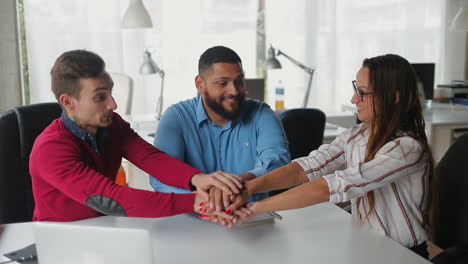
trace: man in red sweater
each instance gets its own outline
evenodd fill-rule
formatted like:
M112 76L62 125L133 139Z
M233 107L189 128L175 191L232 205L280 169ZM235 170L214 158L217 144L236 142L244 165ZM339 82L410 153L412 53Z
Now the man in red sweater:
M119 115L113 112L117 107L112 95L113 82L106 70L104 61L96 54L81 49L63 53L56 61L51 72L52 90L63 109L62 116L51 123L35 141L30 157L30 171L35 202L33 221L71 221L103 215L142 217L160 217L193 212L199 209L203 202L208 200L207 190L214 186L234 194L242 187L241 179L236 175L220 172L205 174L166 154L139 137ZM115 178L123 157L138 167L166 184L197 191L187 194L161 193L130 188L114 184ZM228 218L233 218L223 213L212 212Z

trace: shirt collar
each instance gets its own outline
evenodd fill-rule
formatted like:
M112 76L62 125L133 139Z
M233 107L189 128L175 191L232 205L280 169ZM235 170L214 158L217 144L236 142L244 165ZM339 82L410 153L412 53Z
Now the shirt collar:
M203 105L202 98L203 97L199 96L197 98L196 115L197 121L199 126L203 121L209 120L209 119L207 115Z
M101 156L103 147L104 140L108 133L108 128L98 128L96 135L96 137L90 133L85 130L81 128L66 115L63 110L61 116L63 122L65 126L70 132L81 140L82 140L86 143L91 146L98 156Z

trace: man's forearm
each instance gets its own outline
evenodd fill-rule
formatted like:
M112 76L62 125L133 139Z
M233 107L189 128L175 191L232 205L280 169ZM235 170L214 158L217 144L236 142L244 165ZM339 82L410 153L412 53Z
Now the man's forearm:
M244 180L245 182L256 178L256 175L252 173L248 172L238 175L242 178L243 182Z

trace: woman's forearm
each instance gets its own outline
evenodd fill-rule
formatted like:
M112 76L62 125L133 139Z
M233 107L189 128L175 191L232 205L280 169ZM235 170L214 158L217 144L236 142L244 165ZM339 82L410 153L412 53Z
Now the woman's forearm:
M296 186L304 183L310 181L302 168L299 164L295 162L291 162L291 163L274 170L262 176L246 182L246 187L249 195L256 193L288 188Z
M327 181L321 177L319 178L289 190L280 194L276 195L255 203L251 209L257 214L268 212L301 208L329 201L329 190Z

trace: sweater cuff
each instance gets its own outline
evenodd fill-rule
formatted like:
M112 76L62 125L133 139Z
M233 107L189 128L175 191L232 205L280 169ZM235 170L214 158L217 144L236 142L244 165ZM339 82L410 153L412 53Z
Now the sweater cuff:
M185 213L195 213L194 209L195 195L194 193L190 193L186 194L174 194L173 201L173 209L176 214Z
M187 178L185 180L185 186L180 186L182 188L189 190L192 190L192 186L193 186L191 182L193 176L197 174L204 173L194 168L188 168L185 174ZM176 187L180 187L178 186L176 186Z

